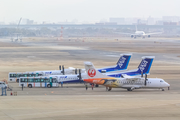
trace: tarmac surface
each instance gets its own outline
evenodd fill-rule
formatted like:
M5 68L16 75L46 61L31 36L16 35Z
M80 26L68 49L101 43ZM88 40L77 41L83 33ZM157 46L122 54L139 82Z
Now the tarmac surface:
M51 70L58 69L58 65L65 65L65 68L69 67L84 68L83 61L90 61L94 63L95 67L99 68L107 66L115 65L119 58L119 54L124 53L133 53L128 69L136 69L140 62L142 56L146 56L148 55L155 56L155 60L153 62L149 77L157 77L162 78L171 85L170 90L163 91L156 89L138 89L130 92L125 89L112 88L112 91L106 91L105 87L101 86L92 90L90 86L86 92L84 84L64 84L64 88L26 88L22 91L21 87L18 86L18 83L9 83L13 90L12 93L17 92L17 96L10 96L11 91L7 91L7 96L0 96L0 120L67 120L71 119L78 120L85 120L83 119L92 120L114 120L118 119L133 120L180 120L180 62L180 38L158 38L142 39L118 38L118 40L114 38L70 38L59 41L55 38L24 38L22 42L12 42L8 39L2 38L4 39L0 39L0 75L1 79L7 79L8 73L11 72L38 71L36 70Z

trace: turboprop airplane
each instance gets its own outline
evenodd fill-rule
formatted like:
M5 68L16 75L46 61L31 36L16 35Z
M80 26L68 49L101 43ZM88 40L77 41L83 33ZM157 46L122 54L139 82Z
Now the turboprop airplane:
M154 58L154 56L146 56L142 57L142 60L137 69L125 71L121 71L123 72L119 71L118 73L105 73L105 75L111 77L116 78L120 78L130 76L135 76L137 77L145 74L149 74L150 69ZM87 75L83 76L82 77L85 82L92 83L94 83L98 85L102 85L104 83L101 80L101 78L97 79L99 78L95 78L95 80L92 75L92 78L87 79L86 76ZM88 63L86 64L85 62L85 67L87 74L94 73L95 73L95 69L93 69L87 72L88 67Z
M109 91L113 88L123 88L129 90L127 91L131 91L135 89L145 88L150 89L162 89L163 92L164 90L164 88L168 87L169 90L170 85L162 79L158 78L147 78L147 74L145 74L145 78L143 78L143 71L141 77L137 76L130 76L126 75L122 78L119 78L111 77L105 74L103 74L96 70L94 66L91 62L85 62L85 67L87 74L87 75L82 77L82 79L86 82L92 81L90 82L95 84L102 85L103 85L109 88L108 91Z
M116 65L115 66L111 66L103 68L99 68L98 71L101 72L110 72L122 70L126 70L127 68L132 54L120 54L120 57ZM69 69L64 69L64 67L63 65L61 70L61 66L59 66L59 70L55 70L47 71L49 70L45 71L38 71L30 72L28 73L33 73L37 74L36 73L44 75L58 75L73 74L73 73L77 74L77 69L72 67L69 67ZM81 73L85 73L85 69L81 69Z
M121 71L126 70L130 60L131 56L131 54L121 54L116 66L112 66L104 68L98 69L96 69L100 72L104 72L102 71L108 72L117 71ZM85 70L86 69L81 70L80 68L79 70L79 74L77 74L77 70L77 68L75 72L76 74L77 75L49 75L54 77L55 76L56 76L58 80L59 83L79 83L83 82L82 79L81 74L86 75ZM83 73L80 72L83 71Z
M129 33L120 33L123 34L127 34L128 35L129 34L131 37L132 38L136 39L134 38L139 37L145 38L147 36L149 38L152 36L150 35L158 34L162 34L162 32L148 33L143 32L145 31L139 31L138 32L137 27L136 25L136 30L134 34Z

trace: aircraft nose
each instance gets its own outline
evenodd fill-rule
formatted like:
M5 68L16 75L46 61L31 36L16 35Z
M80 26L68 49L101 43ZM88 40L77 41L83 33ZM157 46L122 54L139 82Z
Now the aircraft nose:
M166 82L167 87L170 87L170 84Z

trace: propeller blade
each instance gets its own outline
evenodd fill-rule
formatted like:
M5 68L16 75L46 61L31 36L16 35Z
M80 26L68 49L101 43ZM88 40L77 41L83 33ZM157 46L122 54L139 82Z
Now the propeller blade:
M61 65L59 65L59 70L61 70Z
M77 74L77 69L75 69L75 74Z
M145 74L145 80L147 80L147 74Z
M141 72L141 77L143 77L143 72Z
M81 74L81 69L79 69L79 81L81 82L82 79Z
M65 73L64 70L64 65L62 65L63 72L62 70L64 76Z
M145 74L145 87L147 84L147 74Z

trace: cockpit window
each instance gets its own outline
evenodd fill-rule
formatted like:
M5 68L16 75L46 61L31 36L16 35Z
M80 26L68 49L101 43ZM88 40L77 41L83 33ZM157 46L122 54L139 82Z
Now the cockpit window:
M161 79L160 82L163 82Z

